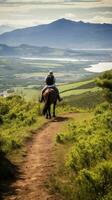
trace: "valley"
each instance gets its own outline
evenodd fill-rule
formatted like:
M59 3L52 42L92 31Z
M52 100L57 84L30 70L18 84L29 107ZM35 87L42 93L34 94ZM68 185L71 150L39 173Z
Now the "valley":
M72 58L68 52L67 54L67 50L63 50L63 56L59 56L59 48L56 54L56 48L52 50L55 51L55 55L54 58L51 52L47 58L47 49L45 54L45 51L44 53L44 57L41 52L41 50L39 54L41 56L33 57L34 56L29 57L28 54L26 57L18 56L8 56L8 53L4 53L7 55L0 57L0 92L2 92L8 90L12 92L12 90L21 93L23 92L23 89L28 90L26 91L33 89L34 93L38 93L37 90L39 90L44 86L44 82L45 78L51 69L54 73L56 77L56 82L58 86L61 85L79 81L92 78L98 74L97 72L105 71L108 66L110 70L112 67L112 50L77 50L72 50L73 53ZM97 67L98 65L99 70L94 71ZM94 70L94 66L96 67ZM102 68L100 66L101 64ZM93 72L92 70L93 67Z
M0 200L101 200L112 200L112 4L110 0L43 0L0 0ZM59 90L60 100L57 93L51 89L47 90L42 97L42 90L45 85L51 85L55 83ZM57 81L53 81L53 76L47 76L53 74Z

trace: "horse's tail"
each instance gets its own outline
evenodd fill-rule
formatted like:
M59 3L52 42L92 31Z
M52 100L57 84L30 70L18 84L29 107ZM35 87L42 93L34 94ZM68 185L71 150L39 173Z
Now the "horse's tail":
M50 99L51 93L49 92L46 100L44 106L43 111L43 115L45 115L50 105Z

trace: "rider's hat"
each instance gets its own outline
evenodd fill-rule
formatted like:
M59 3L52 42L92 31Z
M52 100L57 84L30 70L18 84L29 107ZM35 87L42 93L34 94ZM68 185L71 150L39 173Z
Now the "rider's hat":
M49 71L49 75L50 73L52 76L53 72L54 71Z

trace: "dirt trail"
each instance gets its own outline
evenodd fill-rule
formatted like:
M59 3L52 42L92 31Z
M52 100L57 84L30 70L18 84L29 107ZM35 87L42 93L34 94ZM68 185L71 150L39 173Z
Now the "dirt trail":
M16 182L12 184L11 188L15 188L13 194L8 196L3 199L8 200L61 200L55 195L50 195L46 187L45 188L45 183L50 175L52 174L52 171L55 167L55 156L53 156L55 152L54 143L55 137L56 135L60 130L63 125L68 119L73 117L74 113L70 113L72 114L64 115L64 117L59 117L54 120L48 121L50 122L41 129L41 130L37 131L37 134L34 134L33 137L29 143L27 149L27 156L26 156L22 166L20 166L20 176Z

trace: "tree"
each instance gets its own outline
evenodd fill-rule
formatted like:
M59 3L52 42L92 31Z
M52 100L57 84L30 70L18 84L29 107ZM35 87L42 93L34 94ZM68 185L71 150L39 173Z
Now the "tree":
M112 104L112 70L108 71L107 71L102 74L97 80L98 81L96 81L98 86L102 88L103 90L104 95L107 101Z

